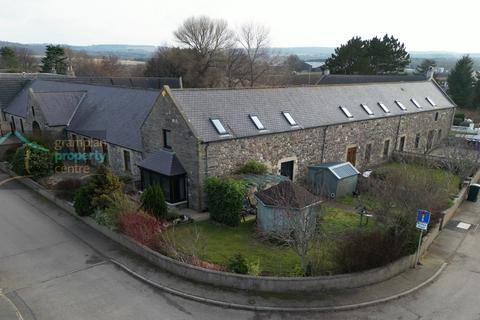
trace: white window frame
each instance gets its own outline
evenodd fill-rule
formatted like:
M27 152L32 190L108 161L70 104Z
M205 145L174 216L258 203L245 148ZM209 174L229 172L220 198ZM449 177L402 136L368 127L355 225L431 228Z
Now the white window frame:
M365 104L361 104L361 106L367 114L371 116L372 115L374 115L373 111L368 107L369 106Z
M397 100L395 100L395 102L400 109L404 111L407 111L407 109L403 104L401 101Z
M249 115L249 116L251 120L254 124L258 130L263 131L267 129L265 127L257 115Z
M412 98L410 99L413 104L419 109L422 109L423 107L424 106L420 105L418 101L415 100L417 99Z
M339 109L343 112L346 117L350 119L354 117L353 116L347 108L342 106L339 106Z
M216 118L210 118L210 121L219 135L228 135L228 132L223 124L220 119Z
M437 105L428 95L425 99L427 100L432 107L436 107Z
M294 119L289 112L282 112L282 113L284 117L291 126L298 126L297 122Z
M385 113L390 113L390 111L386 105L381 102L378 102L378 104Z

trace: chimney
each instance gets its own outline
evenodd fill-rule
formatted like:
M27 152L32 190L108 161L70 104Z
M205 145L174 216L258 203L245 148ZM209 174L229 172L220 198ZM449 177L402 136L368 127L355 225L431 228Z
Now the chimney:
M432 80L434 75L434 67L432 66L430 66L426 73L426 76L427 80Z

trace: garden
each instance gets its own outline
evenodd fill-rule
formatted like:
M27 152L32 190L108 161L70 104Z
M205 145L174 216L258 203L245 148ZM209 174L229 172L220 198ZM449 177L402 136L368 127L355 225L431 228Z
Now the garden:
M266 166L251 160L236 175L228 177L211 177L207 179L207 193L209 204L210 220L201 222L180 223L189 220L181 218L174 210L168 208L160 186L152 186L143 191L139 199L128 195L124 179L117 176L107 167L100 165L95 173L81 179L70 177L57 182L57 193L67 200L72 201L78 215L91 217L99 224L121 233L154 250L179 261L209 269L244 274L264 276L309 276L328 275L355 272L382 266L415 252L419 234L415 227L416 210L422 208L432 212L432 226L440 219L441 212L449 207L458 192L464 177L458 171L415 163L394 162L374 168L368 179L360 177L356 194L334 200L325 200L306 214L296 211L294 221L304 221L300 224L291 224L287 232L261 232L253 210L246 210L245 199L252 196L251 186L243 177L247 175L260 176L266 174ZM54 166L62 165L54 162L49 152L27 145L10 154L11 168L19 174L27 174L38 181L52 175ZM28 172L25 172L25 160L28 164ZM288 208L290 203L284 202L283 207Z

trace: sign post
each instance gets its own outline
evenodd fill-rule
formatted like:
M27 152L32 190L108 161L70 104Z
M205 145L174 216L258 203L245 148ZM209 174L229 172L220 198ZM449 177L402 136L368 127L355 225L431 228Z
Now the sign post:
M417 217L416 228L420 230L420 233L418 245L415 261L415 266L413 267L416 267L419 261L420 257L420 250L422 242L423 232L423 231L427 231L430 220L431 213L428 211L419 209L418 211L417 209Z

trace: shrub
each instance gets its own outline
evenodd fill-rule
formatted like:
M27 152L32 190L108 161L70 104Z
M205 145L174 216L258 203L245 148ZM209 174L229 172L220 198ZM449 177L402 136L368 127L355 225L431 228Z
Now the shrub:
M94 208L102 209L106 208L113 203L112 195L116 192L123 192L123 184L120 180L111 170L104 166L100 166L97 171L88 182L88 185L91 190L93 194L92 199L92 204Z
M142 211L133 211L120 215L119 220L119 228L121 232L135 240L143 245L151 247L155 245L156 239L158 235L162 232L164 228L164 224L158 219Z
M382 266L394 261L402 256L393 246L395 241L389 234L380 230L366 231L355 230L347 234L343 240L337 246L336 253L333 255L340 272L344 273L357 272Z
M27 175L31 176L35 179L47 176L52 174L53 170L53 158L50 152L40 150L26 146L22 146L16 150L15 154L11 162L13 171L15 171L19 175Z
M115 192L111 197L113 201L102 213L106 216L102 219L108 224L106 224L109 228L114 229L118 228L120 216L125 213L134 211L138 209L139 205L124 194L120 192Z
M266 174L268 171L268 167L264 164L258 161L254 160L250 160L241 167L238 171L238 173L243 174Z
M95 208L92 205L92 196L91 191L89 186L83 186L75 193L74 200L74 206L75 210L79 216L89 216L94 213Z
M57 183L54 187L56 191L55 192L58 197L65 200L72 202L78 189L82 187L84 183L81 179L75 178L71 178L63 180L62 180Z
M115 193L123 191L123 185L117 177L108 168L101 166L93 176L88 181L86 185L79 189L75 195L74 202L75 209L79 215L91 215L96 209L103 210L112 205L114 201L113 196ZM76 204L78 200L79 204Z
M228 270L235 273L242 274L247 274L248 272L248 266L247 262L243 256L239 253L236 254L229 258L228 263Z
M161 187L157 185L150 186L142 193L141 198L142 208L155 216L165 218L167 215L167 206Z
M206 183L208 199L208 206L211 219L220 223L230 226L238 226L240 223L240 216L243 206L243 202L246 192L246 186L244 182L228 178L223 179L216 177L209 177Z

